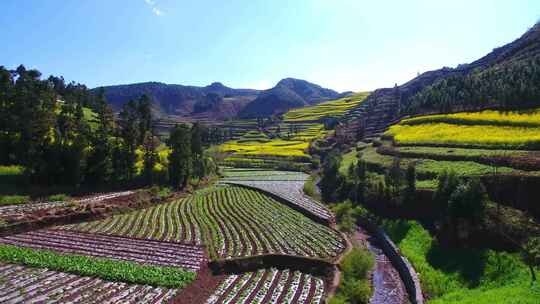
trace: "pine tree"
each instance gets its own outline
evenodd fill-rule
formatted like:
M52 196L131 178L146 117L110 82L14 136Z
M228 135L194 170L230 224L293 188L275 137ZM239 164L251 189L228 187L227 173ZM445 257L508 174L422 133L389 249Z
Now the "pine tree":
M176 125L170 134L169 145L171 149L171 153L169 156L169 178L172 186L177 189L181 189L186 187L191 177L192 169L191 133L190 128L183 124L181 125Z
M146 184L153 184L155 181L154 172L154 168L158 160L158 155L156 150L159 144L157 139L150 131L146 131L142 146L143 152L143 174Z
M98 94L96 102L97 122L96 120L97 127L90 139L92 148L87 163L87 178L89 183L96 185L102 185L108 180L111 173L111 146L109 141L114 127L113 113L106 101L103 88Z

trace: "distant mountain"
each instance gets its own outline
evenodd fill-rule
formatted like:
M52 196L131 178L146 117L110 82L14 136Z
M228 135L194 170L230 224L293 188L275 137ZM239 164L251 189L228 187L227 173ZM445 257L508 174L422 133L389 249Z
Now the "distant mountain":
M235 89L224 86L222 83L216 82L204 87L177 85L154 82L121 85L105 86L105 94L108 101L115 110L120 110L123 104L130 100L139 98L142 94L146 94L152 98L155 112L172 115L185 116L200 116L212 120L220 120L235 117L238 112L247 104L255 99L260 92L259 90L247 89Z
M289 78L285 78L278 82L276 86L268 90L263 91L257 98L246 106L238 115L242 118L252 118L256 117L269 116L274 114L283 113L292 108L296 108L316 104L327 100L339 98L342 95L333 90L324 88L320 86L304 80Z
M268 116L277 113L282 113L291 108L301 107L318 103L326 100L333 99L350 94L350 92L341 94L304 80L286 78L278 82L274 88L263 91L251 89L233 89L216 82L204 87L189 86L151 82L122 85L104 86L106 98L115 110L119 111L124 103L130 100L139 98L143 93L151 97L154 103L154 113L172 115L188 118L192 120L203 120L208 121L223 120L239 116L245 118Z

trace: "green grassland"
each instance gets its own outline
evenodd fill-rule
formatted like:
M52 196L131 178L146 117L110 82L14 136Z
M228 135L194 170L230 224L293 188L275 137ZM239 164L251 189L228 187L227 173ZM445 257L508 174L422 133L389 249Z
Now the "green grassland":
M400 250L411 262L419 274L423 290L430 298L429 303L441 304L446 303L477 303L481 304L526 303L538 303L540 296L540 287L537 282L533 284L528 268L521 260L517 254L490 250L458 249L443 248L437 242L419 223L412 221L386 221L383 226Z

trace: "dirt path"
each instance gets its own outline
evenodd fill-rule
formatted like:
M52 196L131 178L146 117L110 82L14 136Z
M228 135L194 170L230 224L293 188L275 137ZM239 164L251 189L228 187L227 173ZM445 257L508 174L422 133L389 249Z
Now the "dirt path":
M396 269L392 265L390 261L383 252L377 245L377 240L370 236L366 231L359 227L358 228L354 235L354 239L366 245L368 249L375 257L375 265L371 276L373 289L373 294L370 300L370 304L399 304L408 303L408 295L404 285Z

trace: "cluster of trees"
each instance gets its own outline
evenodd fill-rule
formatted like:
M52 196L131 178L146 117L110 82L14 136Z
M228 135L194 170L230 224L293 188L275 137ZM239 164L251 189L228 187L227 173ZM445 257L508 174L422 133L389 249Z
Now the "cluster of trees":
M416 168L414 163L411 163L404 171L401 167L401 163L399 158L394 159L393 164L386 170L383 180L375 178L369 176L366 163L359 157L359 161L351 163L345 175L339 172L342 159L338 154L332 152L326 158L323 164L323 175L320 182L322 199L327 202L335 202L348 200L355 204L363 203L368 196L378 199L399 204L406 203L413 200L416 192Z
M498 107L508 109L519 109L538 105L540 98L540 62L540 55L526 60L512 62L503 66L496 66L483 70L474 71L466 75L454 75L436 82L432 85L427 87L409 99L409 105L404 109L405 113L416 113L427 111L450 112L464 110L477 110L489 107Z
M488 198L486 191L481 181L477 178L464 179L459 177L452 171L448 172L444 172L438 176L438 181L437 188L434 194L434 202L438 205L440 213L439 218L442 220L443 228L447 229L454 240L457 244L461 240L467 238L472 228L481 223L485 215L485 211Z
M212 165L203 155L201 126L194 124L191 128L185 125L177 126L173 131L168 145L171 152L168 158L169 166L163 167L168 161L162 161L160 170L156 170L160 161L158 149L167 149L154 132L150 97L144 95L125 104L117 118L106 101L103 88L95 94L82 85L71 83L67 85L62 78L52 76L43 80L39 71L26 69L22 64L14 72L0 66L0 165L22 165L29 182L45 185L91 186L164 183L169 182L176 187L186 186L186 181L194 177L199 178L205 176Z

